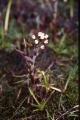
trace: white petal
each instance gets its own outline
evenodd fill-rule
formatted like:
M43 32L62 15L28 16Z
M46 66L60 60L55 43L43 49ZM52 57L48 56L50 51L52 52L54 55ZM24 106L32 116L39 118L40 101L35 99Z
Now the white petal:
M48 40L47 39L43 42L46 44L48 44Z
M43 49L46 47L43 45L42 44L40 48Z
M35 44L38 44L40 42L37 40L35 40Z

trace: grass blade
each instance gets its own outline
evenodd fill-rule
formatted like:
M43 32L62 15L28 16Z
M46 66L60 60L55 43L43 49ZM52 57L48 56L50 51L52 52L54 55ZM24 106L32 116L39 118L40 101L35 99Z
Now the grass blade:
M9 0L7 9L6 13L5 22L4 28L4 32L7 32L8 30L9 19L11 6L12 4L12 0Z

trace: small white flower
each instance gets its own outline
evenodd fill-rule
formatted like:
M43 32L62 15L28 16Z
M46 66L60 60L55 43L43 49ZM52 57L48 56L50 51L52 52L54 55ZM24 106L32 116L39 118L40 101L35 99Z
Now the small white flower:
M35 40L35 44L38 44L40 42L37 40Z
M48 44L48 41L47 38L44 42L44 44Z
M34 35L32 35L32 39L36 39L36 36Z
M44 37L45 37L46 40L48 37L47 33Z
M42 32L38 32L38 36L41 36L43 33Z
M42 44L40 48L43 49L46 47L43 45Z
M44 33L40 32L38 32L38 37L39 35L40 39L44 39Z

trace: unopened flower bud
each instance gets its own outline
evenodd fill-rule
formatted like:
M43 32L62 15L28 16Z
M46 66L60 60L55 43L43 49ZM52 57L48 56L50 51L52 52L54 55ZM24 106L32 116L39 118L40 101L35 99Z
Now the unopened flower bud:
M42 44L40 48L43 49L46 47L43 45Z

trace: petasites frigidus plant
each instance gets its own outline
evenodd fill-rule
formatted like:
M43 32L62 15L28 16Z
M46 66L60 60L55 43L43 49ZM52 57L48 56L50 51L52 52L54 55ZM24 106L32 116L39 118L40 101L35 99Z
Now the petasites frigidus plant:
M34 83L35 79L37 79L36 72L36 65L35 67L36 60L39 55L41 52L42 50L43 52L46 47L48 43L48 37L50 37L46 34L42 32L39 32L35 34L31 33L30 35L31 43L30 42L31 46L29 46L29 42L28 44L26 39L23 39L23 48L24 46L23 50L19 49L16 47L15 48L16 52L20 54L21 55L23 55L21 56L25 59L26 63L27 69L28 74L27 72L29 79L30 77L31 83Z

